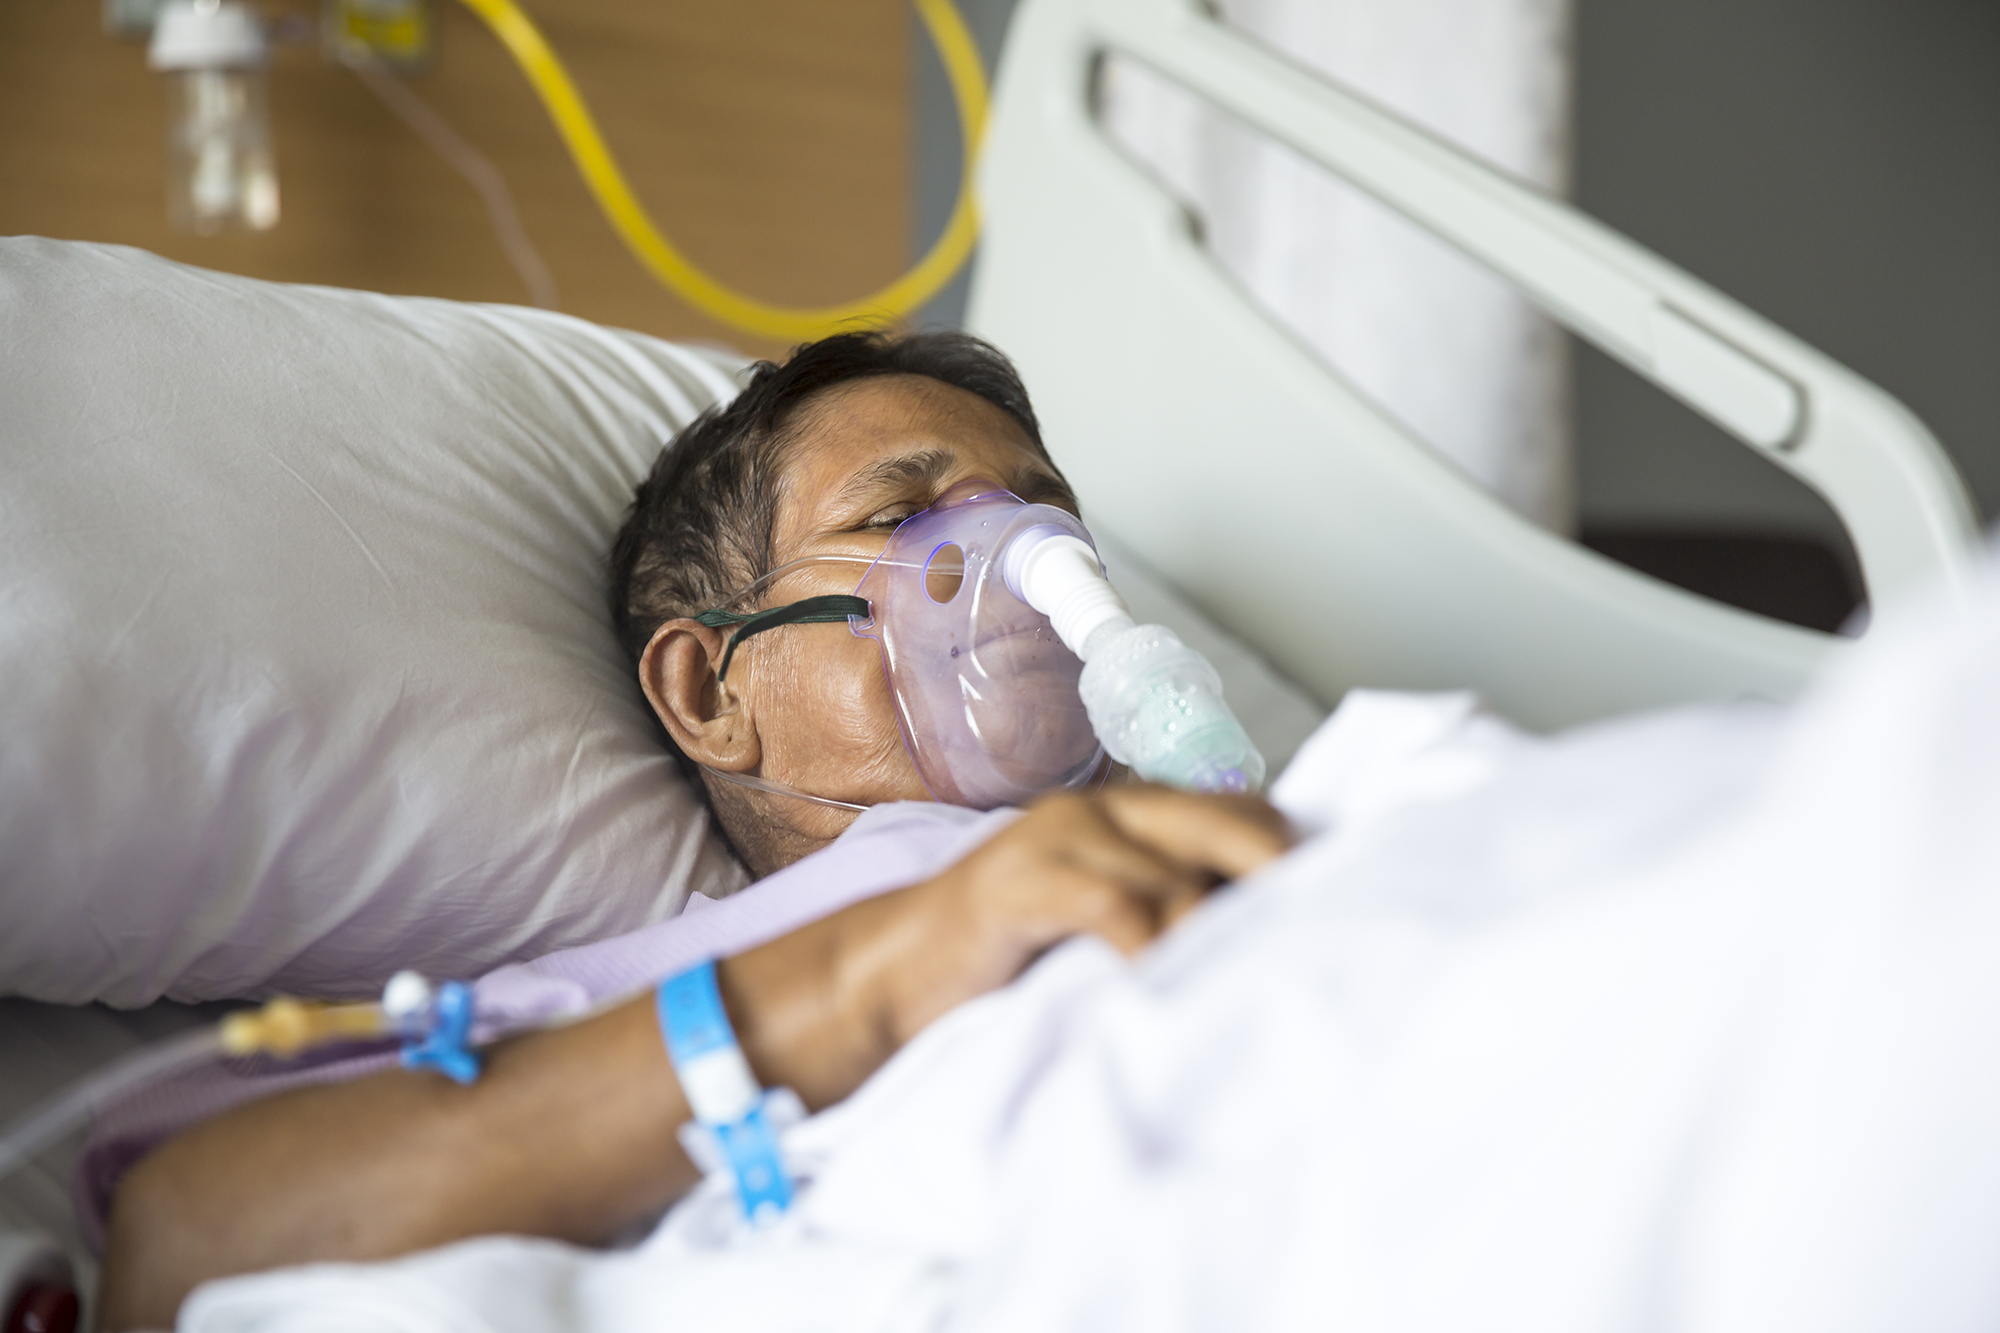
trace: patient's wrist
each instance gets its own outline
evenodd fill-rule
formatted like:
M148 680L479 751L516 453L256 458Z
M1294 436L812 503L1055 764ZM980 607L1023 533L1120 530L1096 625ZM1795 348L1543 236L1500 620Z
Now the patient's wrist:
M859 904L811 926L717 964L717 983L737 1037L754 1073L766 1087L790 1087L814 1110L836 1102L848 1095L893 1053L896 1043L884 1010L885 975L894 969L900 892Z

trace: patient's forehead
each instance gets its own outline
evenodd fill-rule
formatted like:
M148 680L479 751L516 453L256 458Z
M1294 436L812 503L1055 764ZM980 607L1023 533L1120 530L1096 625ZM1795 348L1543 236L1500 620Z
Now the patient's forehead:
M1074 510L1075 501L1066 482L1009 413L975 394L921 375L878 376L834 387L813 399L792 427L797 432L781 485L774 544L781 562L849 534L896 522L927 506L955 483L975 476L996 481L1030 501L1053 503Z

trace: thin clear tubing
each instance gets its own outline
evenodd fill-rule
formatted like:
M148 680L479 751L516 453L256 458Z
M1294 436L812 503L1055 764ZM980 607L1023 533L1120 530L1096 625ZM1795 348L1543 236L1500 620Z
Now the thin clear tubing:
M0 1136L0 1180L8 1176L87 1121L100 1108L129 1089L178 1070L209 1061L223 1052L219 1025L211 1025L139 1048L63 1090L14 1122Z
M857 579L876 561L872 557L833 555L804 557L780 566L729 597L715 609L737 610L756 601L777 582L801 570L817 566L846 566L853 570ZM791 797L824 806L858 812L865 811L869 806L807 792L751 774L739 773L703 765L704 771L725 782L744 787ZM744 650L754 650L755 639L744 642Z

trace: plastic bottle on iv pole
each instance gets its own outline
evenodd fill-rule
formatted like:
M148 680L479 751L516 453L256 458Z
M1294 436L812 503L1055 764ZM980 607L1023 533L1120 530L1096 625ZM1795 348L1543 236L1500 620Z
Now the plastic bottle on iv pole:
M1078 687L1094 731L1108 754L1143 778L1191 790L1254 793L1264 782L1266 763L1224 700L1219 678L1209 662L1163 625L1138 625L1104 574L1095 549L1081 539L1054 526L1030 529L1013 539L1003 556L1005 584L1016 596L1048 617L1061 641L1085 663Z
M233 229L267 230L278 222L279 199L268 113L267 46L257 14L237 0L173 0L158 11L147 63L166 77L170 106L168 145L168 209L171 222L181 230L206 235Z

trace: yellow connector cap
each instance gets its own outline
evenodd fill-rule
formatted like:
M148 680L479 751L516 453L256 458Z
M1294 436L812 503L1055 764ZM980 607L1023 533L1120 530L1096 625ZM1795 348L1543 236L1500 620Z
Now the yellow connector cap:
M265 1053L287 1058L315 1045L335 1040L381 1036L387 1029L381 1007L375 1003L331 1004L280 997L257 1009L230 1014L221 1021L220 1034L224 1054L235 1056Z

